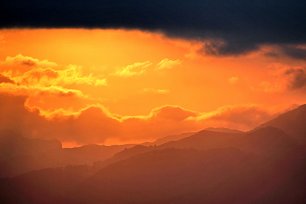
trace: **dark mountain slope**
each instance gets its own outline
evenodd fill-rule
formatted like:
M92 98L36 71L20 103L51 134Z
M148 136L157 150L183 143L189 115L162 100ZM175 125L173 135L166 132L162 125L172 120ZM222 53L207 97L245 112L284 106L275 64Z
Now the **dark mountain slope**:
M279 129L272 127L265 127L248 132L244 133L232 133L214 132L205 130L197 133L189 137L176 141L165 143L157 148L169 148L188 149L207 150L217 148L236 148L248 152L256 153L260 154L265 153L265 154L270 153L280 153L288 149L297 147L296 141L292 138Z
M289 135L293 137L299 142L304 145L306 145L306 104L304 104L293 110L287 112L280 115L274 119L266 123L261 125L260 127L263 127L270 126L278 128L282 130Z
M62 148L61 142L54 140L31 139L29 138L23 137L11 131L2 131L0 134L0 177L14 176L35 170L65 166L70 165L77 165L92 164L95 162L105 160L111 157L115 154L132 145L102 146L104 145L86 145L81 147L71 148Z
M84 183L74 195L78 195L77 200L82 201L86 200L90 203L287 203L291 201L295 203L302 203L301 200L306 199L305 190L306 185L304 173L306 161L305 158L305 152L293 151L281 160L277 157L272 157L268 159L263 156L245 153L239 150L230 148L203 151L189 150L184 149L178 150L173 149L155 150L113 164L103 169ZM298 176L302 180L297 179ZM291 185L289 189L287 185Z
M181 204L191 203L195 204L202 203L217 204L221 203L236 204L250 203L255 204L268 204L272 203L283 204L291 203L304 204L306 200L306 149L298 136L293 136L294 132L286 133L285 129L291 127L281 128L267 125L267 124L247 133L225 132L204 130L183 139L152 147L138 146L126 149L116 155L98 168L90 168L90 166L49 169L29 173L9 179L1 179L0 184L0 200L4 203L60 203L70 204L96 203L111 204L115 203L134 204L142 203L153 204L166 204L170 203ZM304 111L297 111L294 117L290 114L280 121L291 122L303 118ZM303 130L302 122L296 125ZM297 131L298 135L304 131ZM295 110L304 110L301 107Z

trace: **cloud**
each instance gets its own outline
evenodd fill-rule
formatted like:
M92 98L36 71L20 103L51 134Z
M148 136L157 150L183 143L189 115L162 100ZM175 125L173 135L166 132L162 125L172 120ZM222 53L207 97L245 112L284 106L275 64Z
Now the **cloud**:
M16 96L8 94L0 94L0 110L2 114L0 116L0 130L6 130L11 129L27 137L46 138L58 139L61 141L76 141L76 143L82 144L99 142L103 142L108 137L114 137L119 129L120 122L112 117L101 107L89 107L82 110L78 114L72 115L58 115L57 117L47 118L40 114L39 110L35 109L28 109L26 106L27 96Z
M145 74L148 70L153 64L153 63L149 61L146 61L142 62L138 62L131 64L128 65L124 67L122 67L115 72L114 75L122 77L128 77L139 76ZM156 70L160 70L169 69L173 68L173 67L181 64L182 63L181 60L173 60L166 58L157 63L156 66Z
M19 85L12 83L8 83L4 84L0 84L0 92L3 93L8 93L13 95L26 96L37 94L54 93L59 95L60 96L69 96L73 95L80 96L78 97L84 96L82 92L78 90L70 89L66 89L61 87L53 86L45 87L37 85L38 86L31 86Z
M187 117L194 116L193 112L177 107L168 106L155 109L152 112L145 116L126 117L116 116L108 111L101 105L91 106L80 110L77 114L69 115L57 115L56 117L48 118L40 114L39 110L26 108L27 97L0 93L0 110L2 114L0 116L0 130L5 129L13 129L25 136L30 137L48 138L57 139L61 141L72 141L79 144L98 143L103 143L109 140L117 139L118 141L127 142L131 140L142 141L146 141L177 132L188 130L191 128Z
M166 69L170 69L176 66L181 64L183 62L180 60L173 60L166 58L162 60L157 64L157 69L161 70Z
M17 83L23 85L35 85L39 84L42 86L53 86L77 84L81 84L97 86L103 86L107 84L106 79L93 77L92 75L84 75L82 72L82 67L74 65L62 66L59 65L54 62L51 62L47 60L41 60L26 56L18 55L14 57L7 57L4 61L0 63L0 73L4 76L9 77Z
M271 76L271 80L267 81L262 81L259 85L259 89L261 89L266 92L276 92L297 91L301 91L305 94L306 82L306 68L302 67L296 67L284 65L276 65L272 70L270 74Z
M306 30L305 24L306 18L306 5L303 0L272 0L268 2L261 0L248 1L206 0L192 0L188 1L164 0L148 1L126 0L105 0L101 1L91 0L85 2L79 1L68 0L64 2L57 2L50 0L45 0L42 5L40 1L30 0L26 2L20 0L4 1L0 9L2 16L0 20L0 27L4 28L27 27L43 28L50 27L54 28L71 27L94 28L116 28L139 29L153 31L160 31L170 36L187 38L209 42L205 49L207 52L219 55L232 55L245 53L256 49L263 44L294 45L306 43L306 38L305 34Z
M30 86L18 85L10 83L0 83L0 94L9 94L9 95L26 97L25 104L26 108L33 110L38 110L41 115L48 117L52 117L60 111L64 114L71 114L83 108L88 106L89 104L93 104L97 103L97 101L83 94L81 91L73 89L68 89L56 86L45 87L37 86Z
M14 81L7 77L0 74L0 84L3 83L14 83Z
M128 65L127 66L122 68L115 73L115 75L123 77L129 77L136 76L144 74L147 70L152 64L150 61L147 61L143 62L138 62Z
M149 88L145 88L140 92L143 93L148 93L157 94L164 95L170 93L170 90L166 89L159 89Z
M28 136L33 135L36 130L38 127L42 127L41 122L45 120L39 120L41 119L38 113L36 112L30 112L25 108L24 104L26 100L26 96L20 96L12 95L5 93L0 93L0 113L1 111L0 120L0 130L14 130L15 132L19 132L26 136Z
M283 54L289 56L293 58L299 59L306 60L306 47L304 46L296 46L289 45L281 47Z
M24 56L20 54L17 55L13 57L9 56L8 56L2 64L9 65L22 65L17 67L17 68L21 68L21 70L24 70L31 69L31 67L53 67L57 66L57 64L53 62L51 62L47 60L39 60L28 56Z
M291 89L299 89L306 88L306 69L304 68L290 68L285 71L284 75L288 77L288 88Z
M202 114L199 118L199 120L204 122L207 126L218 127L223 127L242 130L249 130L257 126L262 123L267 121L272 118L275 114L270 111L255 105L242 105L240 106L230 106L222 107L217 110L210 113Z
M153 109L151 113L151 118L155 118L164 120L168 120L181 121L188 119L189 117L193 117L197 115L195 112L187 110L177 106L164 106L164 107Z
M289 44L289 45L274 46L272 50L267 52L266 55L269 56L278 58L282 58L288 56L294 59L302 60L306 60L306 45L304 44L298 45L300 44L296 45Z
M66 67L66 69L61 70L58 72L60 76L58 79L59 84L60 83L69 84L85 84L95 86L103 86L107 85L107 83L106 79L102 78L98 78L91 75L83 75L82 72L82 68L78 66L72 65L70 65Z
M26 107L30 109L35 109L39 110L40 114L51 117L59 112L69 114L82 109L90 105L98 103L100 101L86 95L77 89L67 88L67 86L73 85L106 86L106 80L102 78L98 78L91 75L83 75L81 67L74 65L62 66L47 60L39 60L31 57L20 55L13 57L7 57L4 61L0 62L0 93L6 93L17 96L26 96Z
M124 143L135 142L143 142L153 140L165 136L185 132L201 130L207 127L220 127L235 128L247 130L256 126L274 116L271 112L254 105L224 107L212 112L201 113L185 109L178 106L165 106L153 109L148 115L136 116L124 116L116 115L110 112L100 104L92 105L70 114L63 114L59 111L57 115L49 118L40 113L40 109L31 109L27 107L27 96L12 95L7 93L0 93L0 130L7 129L13 129L25 136L52 139L57 139L63 142L73 142L77 144L102 143L106 143L110 144L113 141Z

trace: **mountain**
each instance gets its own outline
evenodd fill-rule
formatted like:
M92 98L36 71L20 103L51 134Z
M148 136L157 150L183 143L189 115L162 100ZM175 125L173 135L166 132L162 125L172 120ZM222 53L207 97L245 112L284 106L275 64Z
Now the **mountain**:
M197 133L198 132L187 132L185 133L173 135L171 135L164 137L160 138L153 142L149 142L142 144L146 146L157 145L161 145L172 141L176 141L181 139L186 138ZM232 129L224 128L218 128L211 127L209 128L203 129L206 130L214 132L231 133L241 133L241 131Z
M88 178L92 174L90 166L82 165L84 166L71 166L54 168L50 168L29 172L25 174L17 176L13 178L4 178L0 179L0 197L1 203L7 204L8 203L16 204L18 203L41 204L45 204L64 203L65 197L70 194L73 189L77 186L81 185L84 180Z
M273 120L249 132L242 132L211 129L207 129L177 140L164 143L160 145L149 146L139 145L131 147L125 147L111 157L94 165L72 166L34 171L11 178L0 179L0 200L4 203L44 203L73 204L94 203L114 204L112 203L137 204L144 203L153 204L157 203L162 204L174 203L179 204L192 203L196 204L205 203L216 204L220 203L237 204L251 203L256 204L268 204L272 203L285 204L289 203L304 204L306 199L306 145L299 139L302 135L304 121L299 123L305 116L304 106L284 114ZM96 159L93 155L101 150L99 146L86 146L71 150L78 156L87 151L81 161L89 157ZM293 128L285 123L295 124L299 131L287 131ZM55 145L50 145L49 149L58 149ZM76 155L74 163L79 162ZM275 127L283 123L284 127Z
M304 104L293 110L287 112L280 115L274 119L263 124L259 127L263 127L270 126L278 128L282 130L286 133L294 138L300 143L306 145L306 104Z
M159 145L172 141L180 140L180 139L188 137L196 133L194 132L188 132L186 133L178 134L174 135L170 135L165 137L160 138L153 142L145 145L148 145L146 146L151 145Z
M152 151L167 149L181 149L206 150L226 148L234 148L242 150L249 153L267 155L265 156L276 155L280 157L293 149L300 148L296 141L281 130L273 127L262 127L249 132L231 131L213 131L205 129L188 137L178 140L165 143L158 146L151 146L137 145L123 150L117 153L112 157L106 160L95 162L94 166L96 169L100 169L108 165L139 155Z
M243 132L238 130L226 128L220 128L211 127L204 129L210 131L214 132L229 133L241 133Z
M172 149L154 150L110 165L101 170L95 175L86 180L73 195L78 195L76 199L86 201L90 203L291 203L304 203L306 196L305 191L306 183L304 171L306 170L306 166L305 151L289 154L280 161L278 157L274 157L267 159L265 157L246 153L240 150L232 148L222 148L203 151L189 149Z
M219 151L202 153L195 150L184 150L166 149L148 152L111 165L103 169L84 183L84 187L81 186L77 194L81 196L77 199L83 200L85 197L89 199L88 203L179 203L185 199L192 198L190 203L194 203L198 196L211 186L205 184L211 175L212 171L222 171L235 172L231 170L240 161L244 159L244 155L238 156L236 150L223 150ZM224 162L217 164L220 156ZM89 192L85 189L96 189ZM224 167L228 164L231 166ZM184 195L188 197L184 199ZM218 166L216 169L214 165Z
M60 203L102 203L106 204L119 203L150 203L157 203L161 204L172 203L180 204L191 203L220 203L239 204L248 203L261 204L276 203L281 204L292 203L303 204L306 198L306 178L305 174L306 166L306 151L299 149L283 156L281 160L275 155L267 159L265 156L247 153L236 148L222 148L202 151L189 149L157 149L131 157L109 165L93 174L87 166L40 170L10 179L0 181L0 198L5 203L19 203L26 200L30 203L42 203L47 204Z
M17 175L23 173L37 169L41 169L49 167L54 167L60 165L60 161L59 160L61 152L62 147L60 142L55 140L51 140L31 139L23 137L11 131L2 131L0 134L0 177L11 176Z
M63 148L62 150L62 154L61 158L64 165L82 165L87 164L89 165L95 163L93 162L102 161L108 159L115 155L116 153L120 152L125 149L134 146L129 144L125 145L115 145L109 146L101 145L97 145L91 144L93 145L85 145L80 147L70 148Z
M125 148L125 149L115 154L110 158L105 160L99 161L93 163L93 167L95 170L99 170L111 164L124 160L128 159L134 156L139 155L144 153L149 152L157 148L154 146L136 145L129 148Z
M203 130L189 137L154 147L137 146L124 150L113 157L121 158L110 163L84 182L85 187L81 186L74 194L79 195L78 200L87 200L91 203L211 203L285 203L291 202L302 203L306 198L306 177L303 173L306 169L306 148L300 145L293 139L281 130L273 127L263 127L244 133L226 133ZM96 189L89 191L85 189Z
M61 142L54 140L49 140L26 138L12 131L2 131L0 134L0 177L14 176L35 170L65 166L70 165L77 165L92 164L95 162L105 160L111 157L118 152L122 151L125 148L133 146L131 145L103 146L104 145L89 145L73 148L62 148Z
M195 140L194 136L192 135L197 135L201 133L199 132L200 133L185 133L177 135L173 135L169 136L159 139L152 143L148 143L140 145L136 145L129 148L125 148L124 150L114 154L114 156L107 160L103 161L95 162L95 168L99 169L112 163L127 159L136 155L142 154L150 151L155 150L169 148L181 148L177 144L181 142L178 141L182 141L189 140L185 138L191 138L190 140L194 141ZM224 135L220 133L241 133L243 132L239 131L223 128L211 128L210 130L206 129L200 132L207 132L214 134L221 135ZM190 147L186 147L195 149L197 147L194 146ZM170 145L172 144L176 144L177 145L172 146ZM195 143L200 144L196 140Z
M169 142L159 146L159 148L193 149L200 150L206 150L220 148L236 148L248 152L259 154L268 153L275 154L277 153L282 154L282 152L292 148L298 148L298 145L296 141L281 130L273 127L262 127L249 132L228 133L222 132L217 132L205 130L199 132L189 137L176 141Z
M163 144L158 147L163 148L169 148L190 149L196 149L200 150L216 148L222 148L227 147L230 143L232 141L242 136L242 133L227 133L212 131L207 130L203 130L195 134L177 141L173 141Z

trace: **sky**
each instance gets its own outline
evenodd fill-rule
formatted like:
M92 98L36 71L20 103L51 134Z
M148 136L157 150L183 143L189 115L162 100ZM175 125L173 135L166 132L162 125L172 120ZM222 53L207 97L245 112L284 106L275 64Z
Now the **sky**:
M254 1L250 2L221 0L215 1L157 1L151 2L131 0L125 1L66 1L62 3L54 1L30 1L26 2L16 0L5 2L0 11L5 15L0 21L0 109L0 130L11 129L29 137L59 139L66 147L93 143L106 144L140 143L153 140L164 136L200 130L209 127L223 127L247 131L285 111L305 103L306 99L306 65L305 4L301 1Z

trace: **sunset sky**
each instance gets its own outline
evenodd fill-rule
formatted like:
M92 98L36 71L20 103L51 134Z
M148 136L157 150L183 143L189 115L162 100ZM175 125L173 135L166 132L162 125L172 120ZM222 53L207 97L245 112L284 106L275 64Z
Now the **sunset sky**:
M16 8L7 3L6 15L12 17L7 21L1 20L0 41L0 108L2 115L0 119L0 129L13 129L31 137L57 139L67 146L79 145L92 143L107 144L137 143L150 141L164 136L199 130L208 127L223 127L244 130L249 130L284 111L306 102L306 40L299 35L299 30L292 29L285 34L278 32L282 28L277 26L270 28L264 24L264 19L257 19L260 26L248 27L241 20L230 29L224 26L224 32L213 26L204 27L205 33L195 20L193 25L182 20L182 32L178 31L179 26L174 23L175 13L163 24L161 20L135 21L135 25L128 20L116 21L116 14L112 27L107 20L99 26L99 18L87 24L78 18L74 21L59 15L62 20L48 19L43 13L39 22L34 15L41 15L33 7L33 15L28 16L22 12L9 15L9 11ZM284 29L289 29L292 18L283 23ZM281 21L284 14L271 14L271 21L278 16ZM229 23L214 19L211 23L218 26L220 22ZM258 11L254 9L250 15L257 15ZM192 17L192 13L186 13L188 19ZM72 9L72 20L76 15ZM270 36L269 28L275 33ZM242 32L237 25L246 30ZM128 14L123 12L122 19ZM178 8L184 7L178 2ZM299 20L295 25L302 25ZM306 16L301 16L301 22ZM189 30L190 25L195 26ZM132 8L137 11L138 7ZM139 17L143 18L142 12Z

